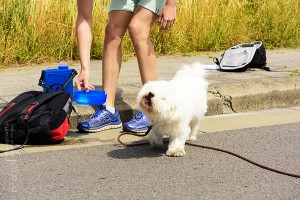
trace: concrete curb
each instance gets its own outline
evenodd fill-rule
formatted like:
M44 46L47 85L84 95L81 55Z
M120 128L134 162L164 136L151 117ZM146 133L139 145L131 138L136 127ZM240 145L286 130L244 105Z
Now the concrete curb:
M293 80L288 86L285 80L285 89L280 89L271 83L267 84L264 82L249 84L251 83L231 86L227 84L220 86L217 85L211 86L208 92L208 111L205 116L220 115L253 111L264 110L275 108L284 108L300 106L300 87L297 88L296 83L300 84L300 77L292 77ZM135 96L127 96L123 98L123 101L117 101L116 107L119 112L123 122L127 122L133 117L136 112L135 100ZM94 113L97 107L87 106L82 106L74 104L74 106L80 115L73 112L71 116L71 126L76 129L78 122L79 122L88 118ZM221 88L227 88L227 90L241 88L245 90L244 94L238 93L234 94L232 93L228 93ZM257 87L257 85L260 85L260 92L254 93L249 92L253 87ZM277 80L279 84L281 82Z

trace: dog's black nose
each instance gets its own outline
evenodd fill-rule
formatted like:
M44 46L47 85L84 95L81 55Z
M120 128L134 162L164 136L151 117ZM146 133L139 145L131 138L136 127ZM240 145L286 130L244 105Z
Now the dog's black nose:
M147 96L149 99L153 98L155 95L151 92L149 92Z

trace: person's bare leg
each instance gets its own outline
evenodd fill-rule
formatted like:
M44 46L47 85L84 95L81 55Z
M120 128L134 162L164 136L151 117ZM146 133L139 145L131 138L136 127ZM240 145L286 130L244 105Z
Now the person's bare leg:
M103 89L107 94L106 106L114 108L116 90L117 88L118 79L121 67L122 55L122 40L125 33L128 27L129 22L132 18L133 14L129 12L125 11L112 11L109 15L109 19L106 26L105 32L104 47L103 51L102 68L102 83Z
M81 70L75 82L77 89L83 89L87 90L90 89L94 89L94 87L93 86L89 84L90 68L90 54L92 39L92 21L93 1L91 0L77 0L78 14L76 24L76 33L78 45L80 64L81 62Z
M142 7L138 7L134 13L134 15L130 23L128 28L130 35L132 41L134 46L137 57L142 83L144 84L150 81L156 80L156 57L152 43L150 37L150 29L154 24L158 17L158 15Z

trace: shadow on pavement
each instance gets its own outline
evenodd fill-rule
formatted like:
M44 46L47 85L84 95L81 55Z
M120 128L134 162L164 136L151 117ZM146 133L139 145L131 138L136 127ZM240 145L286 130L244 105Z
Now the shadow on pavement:
M113 158L116 159L130 159L143 158L148 157L146 158L159 157L164 156L167 149L168 148L159 149L151 148L150 145L146 145L133 147L125 147L121 145L115 145L120 148L107 153L108 156Z

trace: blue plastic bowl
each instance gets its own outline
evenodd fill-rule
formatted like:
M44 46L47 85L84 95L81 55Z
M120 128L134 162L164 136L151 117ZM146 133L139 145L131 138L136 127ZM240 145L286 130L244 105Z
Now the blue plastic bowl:
M83 90L77 90L75 91L74 92L74 100L77 104L84 105L100 105L105 103L106 102L107 94L102 90L90 90L87 92Z

